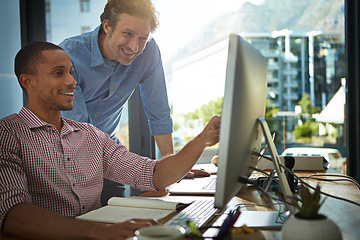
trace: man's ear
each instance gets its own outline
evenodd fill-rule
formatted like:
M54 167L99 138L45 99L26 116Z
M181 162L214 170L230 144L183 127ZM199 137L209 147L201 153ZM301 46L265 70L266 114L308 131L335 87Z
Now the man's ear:
M35 81L34 76L30 74L21 74L19 78L19 81L21 85L24 89L28 89L31 88Z
M102 24L103 24L103 29L106 35L107 33L107 35L110 34L111 30L111 25L110 27L109 20L107 19L105 19Z

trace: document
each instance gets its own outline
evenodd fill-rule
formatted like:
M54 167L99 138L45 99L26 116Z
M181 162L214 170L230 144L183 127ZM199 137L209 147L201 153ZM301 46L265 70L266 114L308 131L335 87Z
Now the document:
M77 219L100 222L111 223L116 223L125 221L134 218L159 220L180 209L189 205L184 203L179 202L167 201L159 199L155 199L138 197L123 198L119 197L113 197L108 200L108 205L79 216L78 215Z

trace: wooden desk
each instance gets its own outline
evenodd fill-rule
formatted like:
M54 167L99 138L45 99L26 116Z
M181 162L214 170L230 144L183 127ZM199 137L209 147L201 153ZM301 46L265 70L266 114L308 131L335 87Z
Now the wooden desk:
M360 229L359 225L360 221L360 207L346 202L328 197L323 206L321 207L320 212L336 222L342 232L343 238L345 240L355 240L360 239ZM257 204L261 205L270 204L270 207L266 207L255 205L247 206L246 209L250 211L269 211L278 210L277 205L272 205L274 202L269 198L265 196L262 196L260 191L253 187L245 187L231 200L236 203ZM333 195L349 199L358 203L360 203L360 192L354 184L347 182L328 182L320 181L321 187L322 191ZM280 230L263 230L261 231L267 240L277 239L281 239L281 234ZM297 172L297 176L307 176L311 174L315 174L320 172L314 172L309 171L305 172ZM309 183L315 186L319 181L311 180L305 180ZM0 240L12 240L13 238L4 237L0 235ZM172 217L173 215L163 220L163 223ZM167 196L167 198L175 198L175 196ZM191 197L195 199L197 197ZM212 222L216 220L215 218Z
M360 229L359 225L360 221L360 207L350 203L332 198L328 197L327 198L323 206L321 207L320 212L333 220L339 227L342 233L344 240L351 240L360 239ZM311 180L305 180L313 186L320 182L321 190L326 193L351 200L360 204L360 192L355 185L349 182L330 182ZM260 205L275 203L267 197L262 195L261 192L254 187L244 187L232 201L236 201L239 203L256 203ZM272 207L263 207L254 205L245 208L250 211L265 211L278 210L277 205L272 205ZM262 232L266 239L281 239L281 232L279 231L262 231ZM307 176L311 174L315 174L320 172L305 171L307 172L297 172L297 176ZM329 179L334 179L334 177L323 177ZM327 171L332 173L332 171Z

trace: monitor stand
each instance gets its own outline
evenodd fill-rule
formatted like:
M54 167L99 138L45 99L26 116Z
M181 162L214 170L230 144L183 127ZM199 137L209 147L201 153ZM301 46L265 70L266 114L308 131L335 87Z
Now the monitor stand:
M295 207L291 204L294 200L292 191L291 190L284 171L281 167L280 162L279 156L272 138L271 135L269 128L266 122L263 118L261 118L261 117L257 119L257 123L259 123L263 131L264 136L272 158L272 161L274 165L274 170L277 174L278 175L279 183L286 205L287 210L289 210L291 214L295 214ZM270 173L274 175L274 172Z

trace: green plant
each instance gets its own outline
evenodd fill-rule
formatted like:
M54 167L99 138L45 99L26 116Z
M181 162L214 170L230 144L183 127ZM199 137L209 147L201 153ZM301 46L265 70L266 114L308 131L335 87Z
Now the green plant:
M313 130L309 122L308 121L300 125L295 126L295 128L293 132L296 138L298 139L302 137L311 137L313 133Z
M300 198L296 199L299 200L295 202L295 207L299 210L298 215L303 218L309 219L313 219L319 217L319 213L318 212L323 203L324 203L325 199L321 201L320 190L320 185L318 184L315 189L315 190L311 192L308 187L304 186L306 185L301 184L300 187ZM298 203L300 202L301 204Z

